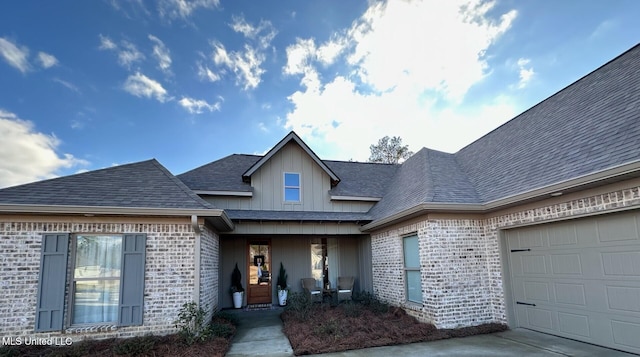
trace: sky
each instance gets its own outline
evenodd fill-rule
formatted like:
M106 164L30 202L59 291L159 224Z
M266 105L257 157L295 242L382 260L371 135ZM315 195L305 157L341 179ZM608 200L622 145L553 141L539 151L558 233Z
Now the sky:
M367 161L371 146L384 136L400 136L414 153L424 147L453 153L636 45L640 39L640 0L493 0L435 0L415 1L307 0L250 1L240 0L60 0L0 1L0 188L154 158L176 175L234 153L264 154L293 129L321 159Z

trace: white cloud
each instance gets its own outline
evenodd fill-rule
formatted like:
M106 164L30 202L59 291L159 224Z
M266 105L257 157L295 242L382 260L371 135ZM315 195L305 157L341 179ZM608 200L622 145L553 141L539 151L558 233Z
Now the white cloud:
M243 16L234 16L232 18L232 22L230 26L235 32L242 33L246 37L257 41L261 48L267 48L277 33L277 32L270 21L261 20L259 24L255 26L247 22Z
M527 66L530 64L530 59L520 58L517 62L519 73L519 79L518 88L522 89L527 85L535 74L534 70L531 66Z
M27 47L19 45L10 41L5 38L0 37L0 54L7 63L12 66L19 70L20 72L25 73L30 70L30 66L28 60L29 53L29 49Z
M100 42L99 50L113 50L117 48L117 46L108 36L104 36L101 34L99 34Z
M217 74L212 71L205 65L204 66L201 62L197 63L198 71L197 70L198 77L202 80L207 80L211 82L215 82L221 79L221 76Z
M213 104L210 104L204 100L199 100L192 98L188 97L184 97L177 102L190 113L193 114L202 114L206 109L210 112L219 111L221 106L221 102L219 101Z
M160 0L158 10L161 17L166 18L170 20L179 18L185 21L194 12L199 9L213 9L219 7L220 3L219 0Z
M364 14L346 29L319 46L311 39L298 39L295 44L287 48L287 63L283 70L284 74L300 76L302 88L288 97L294 108L287 115L284 127L295 130L308 141L324 148L323 157L332 158L342 155L359 160L366 160L369 155L369 145L386 135L401 136L414 152L425 146L445 151L454 152L513 116L515 110L508 98L502 97L472 108L464 105L465 96L470 88L484 79L490 71L485 56L486 51L509 28L516 15L515 11L508 11L498 18L493 17L495 3L477 0L404 1L372 2ZM348 72L329 76L321 68L343 59Z
M133 43L126 41L122 41L122 46L118 54L118 60L119 64L126 68L130 69L132 64L139 61L143 60L145 57L137 48Z
M67 81L57 78L53 78L53 81L60 84L68 89L77 93L80 94L80 90L73 84Z
M161 71L167 75L171 75L171 69L170 69L172 62L169 49L165 45L160 39L150 34L148 37L154 43L153 50L153 55L158 62L158 67Z
M272 41L277 33L271 22L262 20L257 27L248 22L241 16L233 16L230 26L235 32L242 33L248 41L244 45L241 50L235 51L228 51L224 44L219 41L210 41L214 51L211 56L215 65L221 69L218 74L214 73L204 66L200 66L198 71L200 78L207 78L211 81L217 80L228 71L233 73L236 78L236 85L240 86L245 90L255 89L261 83L261 78L265 71L262 65L266 58L265 50L268 49Z
M213 61L217 66L226 68L235 74L236 78L236 84L240 86L245 90L255 89L261 81L261 77L265 71L261 66L265 59L264 53L245 43L243 51L236 51L228 52L222 43L215 41L212 44L214 48L213 56Z
M144 60L145 58L144 54L137 49L136 45L126 40L122 40L120 46L119 46L108 37L100 34L99 36L100 40L100 44L99 49L102 50L113 51L117 53L118 59L118 63L125 68L130 69L134 63Z
M57 65L58 61L56 57L52 55L48 54L44 52L39 52L37 56L37 58L41 66L46 69Z
M53 178L60 169L70 168L89 163L70 154L59 154L57 150L61 142L54 134L49 135L37 132L30 121L22 120L13 113L0 109L0 141L4 144L0 145L0 168L0 187L12 186L43 179Z
M125 82L123 87L125 91L135 96L139 97L154 98L160 102L164 102L169 99L167 97L167 92L160 83L138 72L134 75L130 75Z

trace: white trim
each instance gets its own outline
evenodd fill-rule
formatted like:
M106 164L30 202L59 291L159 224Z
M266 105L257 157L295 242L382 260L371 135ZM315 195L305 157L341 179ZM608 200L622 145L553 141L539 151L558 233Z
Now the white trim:
M297 172L292 172L284 171L283 174L282 178L283 178L282 184L283 192L282 190L283 196L283 202L288 204L295 203L293 204L302 202L302 177L301 173ZM287 174L296 175L298 176L298 186L287 186L286 183L286 176ZM299 194L298 195L298 200L287 200L286 197L286 190L287 188L292 189L297 189Z
M294 131L292 131L280 141L274 147L243 174L243 178L248 178L276 153L288 143L292 140L296 142L330 177L332 181L332 186L335 186L340 180L334 172L311 150L298 136Z
M379 197L368 197L352 196L332 195L330 197L331 200L340 201L360 201L373 202L377 202L381 200L383 198Z
M409 208L402 211L367 224L362 227L361 231L366 232L389 225L401 220L433 211L442 212L484 213L502 208L519 204L525 201L550 197L557 192L563 192L583 186L626 175L640 172L640 160L620 165L604 170L527 191L496 200L481 204L451 203L422 203Z
M253 192L249 191L219 191L197 190L193 190L193 192L199 195L225 196L251 197L253 196Z

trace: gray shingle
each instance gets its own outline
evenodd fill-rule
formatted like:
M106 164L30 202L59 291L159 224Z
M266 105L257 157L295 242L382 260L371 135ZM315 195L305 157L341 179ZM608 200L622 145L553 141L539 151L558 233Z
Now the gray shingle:
M0 204L46 205L139 208L209 209L215 208L195 194L153 158L152 160L123 165L7 188L0 190Z
M464 148L454 155L478 192L483 202L488 202L600 171L640 159L640 44L633 48Z
M250 192L252 189L249 183L243 182L242 174L259 160L262 156L234 154L176 176L193 190L210 191L229 191ZM349 162L325 160L324 163L342 180L329 193L333 195L364 197L382 197L388 182L394 175L398 165Z

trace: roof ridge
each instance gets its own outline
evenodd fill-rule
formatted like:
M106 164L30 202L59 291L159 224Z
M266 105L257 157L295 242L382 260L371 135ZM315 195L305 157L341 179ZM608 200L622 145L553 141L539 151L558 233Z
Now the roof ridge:
M201 205L206 208L215 208L215 207L203 199L190 189L178 178L174 175L165 167L159 162L155 159L151 159L152 163L168 178L179 188L192 199L197 203Z

